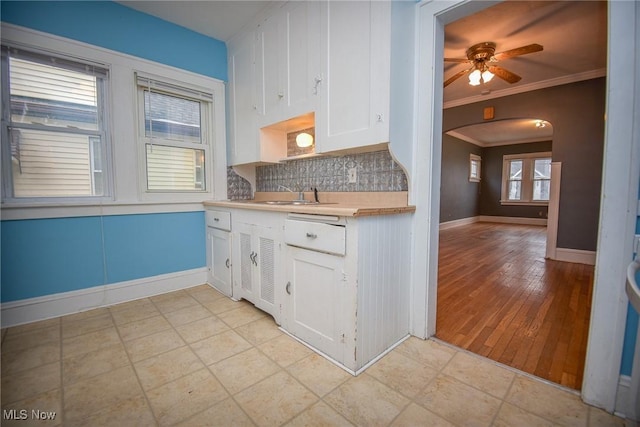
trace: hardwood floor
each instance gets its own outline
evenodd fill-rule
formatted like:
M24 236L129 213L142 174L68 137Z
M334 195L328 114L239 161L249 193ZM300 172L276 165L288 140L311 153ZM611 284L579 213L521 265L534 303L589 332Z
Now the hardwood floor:
M436 336L444 341L512 367L573 389L580 389L582 384L591 304L594 266L545 260L546 227L485 223L475 223L440 231Z

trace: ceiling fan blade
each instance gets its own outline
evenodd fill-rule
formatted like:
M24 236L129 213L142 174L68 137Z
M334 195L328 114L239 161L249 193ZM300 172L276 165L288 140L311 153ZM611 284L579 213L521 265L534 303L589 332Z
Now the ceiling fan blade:
M521 77L516 74L509 71L503 68L496 66L489 66L488 68L490 72L502 79L512 84L517 82L521 80Z
M444 61L447 62L468 63L470 63L470 60L465 58L444 58Z
M457 73L445 81L443 87L446 87L454 81L461 77L473 69L475 67L471 67L471 68L464 70L461 71Z
M538 44L532 44L524 46L495 54L492 59L498 61L506 59L517 56L538 52L543 50L543 46Z

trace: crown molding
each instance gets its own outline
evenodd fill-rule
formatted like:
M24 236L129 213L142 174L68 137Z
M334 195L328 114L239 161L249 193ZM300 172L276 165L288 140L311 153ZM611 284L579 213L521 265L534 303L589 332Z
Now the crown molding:
M478 146L482 148L499 146L520 144L538 142L548 141L552 139L551 137L543 137L520 139L515 140L511 141L489 142L481 141L455 131L456 130L452 130L445 133L453 137Z
M443 108L446 109L483 101L517 94L536 90L588 80L606 76L606 68L603 68L589 71L560 77L517 86L497 91L491 92L485 95L477 95L450 101L443 102Z

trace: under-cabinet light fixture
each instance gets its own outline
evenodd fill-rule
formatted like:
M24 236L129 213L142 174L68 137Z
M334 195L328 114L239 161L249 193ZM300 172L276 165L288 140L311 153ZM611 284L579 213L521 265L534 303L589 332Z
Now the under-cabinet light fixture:
M297 146L302 148L309 147L313 144L313 136L308 133L302 132L296 136L296 142Z

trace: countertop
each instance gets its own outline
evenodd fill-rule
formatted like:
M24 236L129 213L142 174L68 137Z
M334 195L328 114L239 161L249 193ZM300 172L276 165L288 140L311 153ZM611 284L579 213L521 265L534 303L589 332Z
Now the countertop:
M349 192L319 193L320 204L292 205L277 205L265 204L264 201L271 200L293 200L298 196L288 192L272 192L260 193L256 192L253 200L211 201L204 201L204 207L222 207L281 212L341 216L358 217L365 216L410 213L415 212L415 207L407 204L408 192ZM305 192L305 200L313 200L313 193Z

